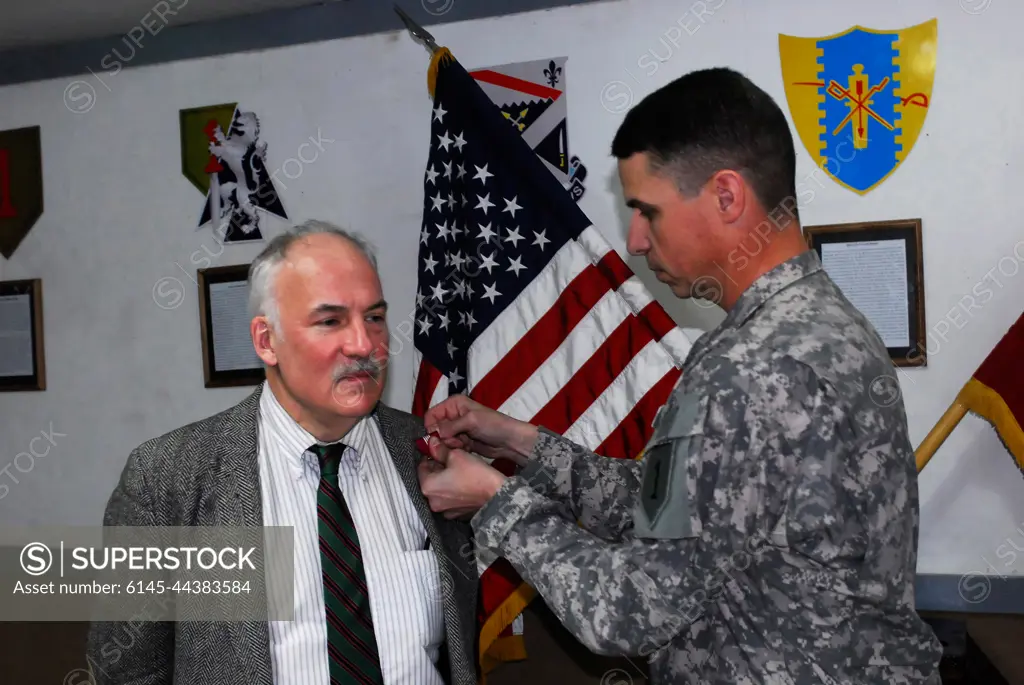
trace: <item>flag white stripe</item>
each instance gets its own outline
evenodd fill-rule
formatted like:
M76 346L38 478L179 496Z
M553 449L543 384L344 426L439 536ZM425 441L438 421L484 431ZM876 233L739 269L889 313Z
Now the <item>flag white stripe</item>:
M631 313L621 298L612 290L603 296L570 333L555 352L517 389L499 409L503 413L527 421L544 407L550 399L564 387L614 331Z
M420 371L423 359L423 355L419 348L414 345L413 348L413 367L412 386L414 393L418 384Z
M570 241L562 247L545 268L523 291L512 306L507 307L476 340L469 354L468 364L469 388L474 387L537 323L544 314L552 307L569 284L588 267L599 261L603 254L596 257L577 241ZM583 233L594 232L594 227L590 226Z
M448 397L448 377L443 375L440 378L431 395L429 406L432 407L439 403Z
M597 448L629 414L648 391L675 367L671 355L656 341L651 340L630 362L627 366L594 402L587 408L564 434L569 439L592 450Z

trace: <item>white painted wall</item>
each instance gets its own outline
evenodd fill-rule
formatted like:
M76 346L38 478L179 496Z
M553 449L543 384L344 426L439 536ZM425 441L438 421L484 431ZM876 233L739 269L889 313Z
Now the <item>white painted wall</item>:
M104 73L98 64L83 65L81 78L96 89L91 111L73 114L62 101L71 78L0 88L0 129L42 125L46 212L10 262L0 262L0 279L40 277L44 280L48 391L0 395L0 470L45 430L59 433L49 454L0 474L10 489L0 502L0 520L8 525L95 524L130 450L141 441L224 408L245 396L250 389L205 390L202 380L195 268L250 261L260 246L220 248L209 231L193 229L203 199L180 173L179 109L235 100L260 114L271 168L280 168L311 137L324 136L324 148L309 164L289 163L280 190L294 221L319 216L362 230L380 246L385 289L396 326L412 312L417 242L430 107L425 82L427 55L404 32ZM1017 50L1024 6L976 0L955 2L767 3L715 0L689 5L668 0L630 0L437 27L434 33L468 68L568 55L570 145L590 168L583 208L624 254L624 223L609 146L622 114L611 112L626 85L636 100L694 67L729 65L746 73L785 104L776 35L822 36L856 24L891 30L939 17L938 65L932 104L921 139L897 173L864 198L818 175L801 145L798 175L815 196L802 210L807 224L922 217L930 366L901 375L914 443L920 442L1024 305L1024 229L1013 209L1024 181L1024 137L1018 124L1024 93ZM923 521L919 569L931 573L1024 573L1024 530L1024 482L986 423L968 417L921 475ZM651 287L681 325L707 328L719 322L721 313L678 302L655 282ZM397 354L387 400L404 409L410 405L412 355L408 345ZM993 291L984 307L957 315L958 302L980 283ZM154 302L154 286L163 279L164 289L163 309ZM712 16L696 17L701 7L719 7ZM271 234L283 224L268 216ZM641 263L629 261L649 283Z

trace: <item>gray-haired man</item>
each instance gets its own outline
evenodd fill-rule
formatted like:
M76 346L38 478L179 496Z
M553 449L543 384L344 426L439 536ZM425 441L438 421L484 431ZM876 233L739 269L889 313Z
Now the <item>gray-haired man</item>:
M103 524L110 526L292 526L294 531L294 621L151 623L132 626L143 634L113 659L109 648L121 628L115 623L94 623L89 636L89 656L97 681L102 684L329 685L336 683L407 683L476 685L476 606L478 578L467 525L432 513L418 487L414 441L425 433L420 420L381 403L388 362L387 308L373 255L364 241L327 223L310 222L273 239L251 266L252 341L266 368L266 381L237 406L144 443L133 451L108 504Z

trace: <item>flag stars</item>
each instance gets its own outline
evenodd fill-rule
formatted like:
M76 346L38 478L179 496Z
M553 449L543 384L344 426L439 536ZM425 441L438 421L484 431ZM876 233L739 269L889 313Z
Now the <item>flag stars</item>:
M432 255L428 253L426 260L424 262L424 266L425 270L430 272L431 274L435 274L434 267L439 263L433 259ZM421 298L423 296L418 296ZM420 302L417 303L420 304Z
M426 173L426 183L434 184L439 172L435 170L433 164L431 164Z
M448 137L447 131L445 131L442 136L438 136L438 146L448 152L448 147L453 143L452 139Z
M444 177L450 180L452 172L452 162L442 162L444 169ZM436 176L436 171L435 174Z
M480 197L482 196L477 195L478 203L475 209L482 209L485 215L490 207L496 206L490 202L489 197L489 192L487 195Z
M496 290L495 283L491 285L485 285L485 291L482 297L485 298L490 299L492 305L494 304L495 298L502 294Z
M545 237L546 229L538 233L534 232L535 239L532 245L538 246L542 252L546 243L552 242Z
M515 228L507 231L508 233L507 237L505 238L505 242L511 242L514 247L518 247L517 242L524 239L522 235L520 235L518 226Z
M432 209L440 212L444 203L444 199L438 190L438 194L432 198L433 205Z
M480 232L477 238L485 242L489 242L491 238L497 234L491 229L491 223L484 225L479 223Z
M417 288L416 297L416 307L418 308L422 307L424 300L424 296L421 292L419 288Z
M449 376L449 383L454 387L460 385L464 377L454 368Z
M478 166L473 165L476 170L476 173L473 178L475 179L479 179L482 183L486 184L487 178L494 176L488 172L487 169L488 165L486 163L482 168Z
M464 138L461 132L455 137L454 143L458 151L461 152L463 147L467 142Z
M457 179L460 180L465 176L466 172L464 165L460 161L460 163L456 165L457 175Z
M448 113L443 108L439 103L438 107L433 110L434 116L434 120L443 123L443 116Z
M444 239L447 243L448 236L450 231L447 225L447 221L443 221L442 223L436 225L438 232L438 239Z
M454 357L455 353L458 349L450 340L446 345L448 353L450 357Z
M425 335L429 333L429 331L433 324L430 322L429 318L425 317L416 321L420 327L420 332Z
M425 225L421 233L420 238L420 242L425 245L428 244L430 238L428 229Z
M447 313L442 313L439 317L440 323L439 328L447 331L450 321Z
M448 194L447 202L449 211L453 210L456 203L455 196L451 193Z
M441 301L443 302L443 299L447 292L443 287L442 283L440 282L431 288L432 292L432 296L434 300Z
M481 264L481 269L486 268L490 274L493 267L497 266L497 262L494 260L492 255L483 255L483 260Z
M519 277L519 271L528 268L521 263L521 257L517 257L514 259L510 259L510 265L507 271L514 271L516 276Z
M462 256L461 251L459 251L453 256L452 261L456 269L461 270L463 265L468 259Z
M515 212L523 208L517 204L517 196L514 196L511 200L505 199L506 207L502 212L510 212L513 218L515 217Z

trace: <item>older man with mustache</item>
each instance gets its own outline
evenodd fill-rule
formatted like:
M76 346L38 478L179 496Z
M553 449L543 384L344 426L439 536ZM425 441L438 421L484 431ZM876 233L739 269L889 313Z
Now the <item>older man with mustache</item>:
M381 403L389 359L387 311L373 253L363 239L325 222L311 221L274 238L250 266L251 335L256 352L266 365L266 381L237 406L144 443L133 451L108 504L103 524L110 526L285 526L294 530L294 621L269 621L132 624L143 635L113 659L108 645L126 629L115 623L94 623L90 632L89 655L97 682L110 684L331 685L338 683L475 685L478 673L475 655L477 574L468 524L432 513L419 487L414 441L425 433L421 420Z

